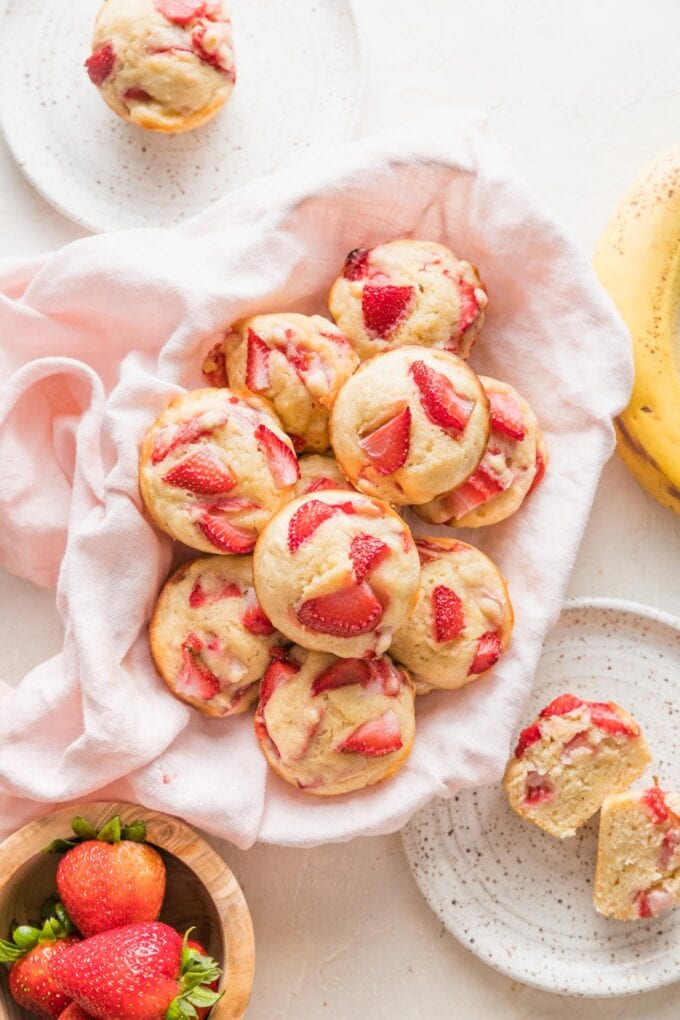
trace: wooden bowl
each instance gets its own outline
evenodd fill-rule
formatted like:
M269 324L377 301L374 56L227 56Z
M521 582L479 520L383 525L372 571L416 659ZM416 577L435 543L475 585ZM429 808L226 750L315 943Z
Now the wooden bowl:
M210 1013L210 1020L240 1020L244 1015L251 993L254 976L255 954L252 920L243 893L230 869L209 845L180 820L130 804L97 802L77 804L57 811L24 827L0 845L0 938L7 938L13 920L22 923L37 919L44 901L56 892L55 875L61 855L46 854L42 851L55 838L69 838L71 818L81 814L98 829L112 816L120 815L125 824L141 819L147 823L147 840L159 850L167 867L167 890L160 919L183 933L189 927L196 927L195 936L224 969L221 986L225 993ZM10 995L7 968L0 964L0 1015L7 1020L30 1020L30 1015L16 1004Z

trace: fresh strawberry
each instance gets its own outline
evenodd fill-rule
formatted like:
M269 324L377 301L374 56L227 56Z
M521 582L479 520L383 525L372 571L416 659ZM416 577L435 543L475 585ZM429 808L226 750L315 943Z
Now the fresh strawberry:
M496 631L492 630L482 635L478 641L475 656L469 670L469 675L481 674L494 666L500 657L502 650L500 639Z
M276 690L299 672L300 667L296 664L292 662L275 658L272 661L262 679L260 690L260 709L263 710L269 700Z
M224 350L224 341L220 339L211 349L203 362L202 373L211 386L216 387L224 387L228 386L228 379L226 367L226 360Z
M365 326L369 332L383 339L387 338L407 315L414 296L414 288L410 286L374 285L366 285L363 290L362 299L362 309Z
M665 800L665 792L655 786L646 790L641 799L655 824L661 825L666 821L669 815L669 810Z
M460 307L458 327L461 335L474 322L479 313L479 305L475 293L475 286L461 278L458 282L460 301Z
M210 574L204 578L200 577L195 581L188 599L191 608L199 608L205 605L209 605L226 598L239 598L243 594L240 588L236 583L223 579L215 579ZM207 582L207 591L204 586Z
M363 686L369 683L371 677L368 660L352 658L353 659L339 659L315 678L311 687L312 696L317 696L323 692L357 684Z
M449 379L443 374L427 365L424 361L419 360L412 363L409 370L418 389L423 410L430 421L443 429L464 430L471 415L475 403L458 395Z
M196 952L198 956L204 958L203 965L205 966L213 962L206 950L200 943L190 937L187 941L187 948ZM211 1010L210 1006L196 1007L198 1020L204 1020L209 1014ZM217 978L206 986L211 992L217 992L219 985L219 978Z
M95 1020L87 1013L79 1006L75 1003L71 1003L60 1015L59 1020Z
M156 9L173 23L184 26L197 19L203 17L213 18L218 16L220 5L214 0L154 0Z
M257 538L257 533L254 529L242 527L231 523L220 513L221 507L208 505L199 509L196 523L206 538L220 551L226 553L244 554L252 552Z
M547 465L541 449L537 445L535 475L528 493L533 492L541 483L545 474Z
M604 731L611 734L620 734L632 737L639 736L639 729L636 724L630 724L619 714L617 707L611 703L604 703L588 702L590 710L592 723Z
M112 73L116 62L116 56L113 44L108 40L104 45L97 49L84 63L91 81L99 88L109 77Z
M522 730L519 736L518 742L513 753L517 759L521 758L528 747L540 740L542 735L539 724L535 723Z
M303 603L297 613L298 619L303 626L319 632L346 638L357 636L374 630L383 614L383 607L367 583L353 583L335 592L313 598Z
M288 547L291 552L297 551L306 540L310 538L322 523L335 515L338 511L337 507L321 501L312 499L305 502L297 509L290 520L288 532Z
M185 640L182 647L183 666L176 680L176 687L178 692L198 699L208 701L220 692L221 686L219 678L214 675L201 659L200 654L203 644L196 634L190 633Z
M483 458L482 463L464 485L448 494L445 499L445 506L455 519L462 517L507 489L504 477L496 475L485 466Z
M270 388L269 362L270 350L268 346L253 330L248 328L247 347L246 385L252 392L261 392Z
M370 571L379 565L390 553L389 547L379 539L366 533L360 533L352 538L350 546L350 555L353 565L356 582L361 583Z
M352 281L360 280L367 274L369 255L369 251L364 249L357 248L351 251L346 258L342 274L345 279Z
M212 452L204 447L189 455L174 465L162 478L163 482L171 486L183 489L198 495L216 495L229 492L236 484L236 480L223 462Z
M269 468L275 483L279 488L287 487L294 484L300 478L300 471L296 455L284 441L262 423L255 429L255 437L267 460Z
M462 600L453 590L442 584L433 587L431 598L434 623L435 640L439 643L447 643L460 636L465 627L465 614Z
M50 967L51 961L63 954L81 940L72 936L73 926L61 903L48 901L45 911L47 915L41 928L25 925L15 926L10 941L0 941L0 962L11 964L9 975L9 986L12 997L22 1007L38 1017L44 1018L59 1017L71 1001L51 975Z
M96 935L71 948L52 962L51 972L68 995L97 1020L178 1020L198 1016L197 1010L212 1006L221 997L209 987L221 974L216 962L188 946L188 939L161 922L131 924Z
M517 441L522 441L526 435L526 429L521 409L513 397L507 394L489 391L488 395L491 411L491 429L496 432L504 434Z
M144 822L134 822L126 827L117 815L98 831L83 818L74 818L72 824L76 839L55 841L47 850L54 853L67 850L57 869L57 886L61 899L73 922L86 937L132 922L155 920L159 916L164 896L166 880L165 866L158 852L146 842L146 827Z
M396 715L392 710L388 710L382 716L361 725L345 738L336 749L343 753L357 753L369 757L379 757L396 751L402 748L403 744Z
M548 718L554 716L563 716L579 708L584 704L583 700L571 694L567 693L556 698L540 712L539 718Z
M403 466L408 457L410 445L411 409L407 406L393 418L359 441L359 444L368 456L374 469L382 476L388 476Z
M247 588L244 605L243 626L252 633L258 635L270 635L274 633L275 629L271 622L262 609L257 598L254 587Z
M216 420L210 416L200 415L190 421L179 424L167 426L161 430L155 438L151 458L153 465L161 462L173 451L179 447L192 444L202 437L211 433L226 421L226 417Z
M535 805L552 801L554 794L554 789L552 784L548 777L541 775L536 771L528 772L526 780L525 797L527 805Z

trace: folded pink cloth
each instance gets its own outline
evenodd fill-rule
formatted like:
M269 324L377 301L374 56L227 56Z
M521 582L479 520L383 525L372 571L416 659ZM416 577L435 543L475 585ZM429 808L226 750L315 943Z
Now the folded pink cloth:
M485 133L479 115L438 109L408 126L303 162L239 191L178 229L129 231L77 241L56 253L0 270L0 465L0 562L9 571L56 590L66 634L62 653L31 671L16 690L3 686L0 719L0 815L4 832L45 811L43 804L109 794L182 816L196 825L245 847L257 839L289 845L309 845L395 830L430 798L498 780L529 690L544 636L557 616L602 469L615 444L610 418L626 404L633 378L629 337L591 271ZM147 622L173 556L173 544L150 524L142 511L137 482L138 447L146 430L174 394L203 385L200 370L204 354L233 319L260 311L324 312L326 293L348 250L403 235L441 241L480 267L491 297L488 321L471 359L474 369L509 380L531 402L545 431L552 459L546 481L513 519L466 536L495 559L507 579L517 615L512 646L493 673L456 693L438 693L418 700L418 734L410 760L395 778L380 786L336 799L318 800L287 786L269 773L252 731L252 715L209 721L172 698L154 672L147 646Z

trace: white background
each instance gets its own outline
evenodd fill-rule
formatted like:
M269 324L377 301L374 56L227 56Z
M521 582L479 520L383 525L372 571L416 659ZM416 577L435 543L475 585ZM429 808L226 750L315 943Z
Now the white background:
M456 103L487 108L492 128L541 199L549 205L588 256L618 198L632 178L659 149L676 142L680 115L680 4L675 0L408 0L361 0L360 21L368 65L366 96L358 134L400 123L433 104ZM595 1020L676 1020L680 1012L679 986L626 1000L576 1001L520 987L481 964L449 936L419 896L396 835L311 851L283 850L259 845L247 853L221 846L243 887L253 912L258 946L258 970L249 1018L253 1020L377 1020L399 1018L513 1020ZM680 520L642 493L616 457L607 467L570 588L572 595L610 595L642 601L680 615ZM61 625L53 606L53 594L0 574L0 674L10 681L60 646ZM82 234L31 191L0 140L0 255L15 256L58 246Z

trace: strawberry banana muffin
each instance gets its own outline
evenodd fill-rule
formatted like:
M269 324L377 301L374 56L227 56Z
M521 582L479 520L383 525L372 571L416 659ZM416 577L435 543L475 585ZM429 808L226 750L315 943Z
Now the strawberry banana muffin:
M273 661L262 682L259 705L255 717L255 731L268 763L281 778L307 792L321 796L342 794L378 783L396 772L409 755L415 735L414 691L410 680L387 656L371 659L339 658L293 646L285 661Z
M588 702L568 693L557 698L542 711L536 721L522 731L503 780L510 805L517 814L554 836L561 838L570 837L597 812L608 795L623 791L644 773L651 760L645 739L634 719L614 703Z
M680 794L662 791L656 786L643 791L635 790L607 797L602 806L594 894L594 904L599 913L621 920L652 917L680 903Z
M273 649L284 641L260 608L254 589L252 574L252 556L215 556L197 559L182 566L170 577L160 594L150 626L150 649L158 673L176 697L209 716L226 716L245 711L258 697L259 683L269 664Z
M272 623L290 640L312 650L330 652L346 658L379 656L389 647L392 636L415 605L420 572L418 555L407 524L387 505L358 493L321 490L293 501L275 516L259 538L255 551L254 576L259 601Z
M236 389L246 389L269 399L298 451L323 452L329 448L328 416L341 386L352 375L360 361L349 342L333 324L321 316L308 316L292 313L255 315L235 323L223 342L226 375L229 385Z
M202 124L214 116L231 95L236 80L231 24L226 4L219 0L105 0L96 20L91 55L86 62L87 73L110 108L122 118L147 129L169 133L186 131Z
M455 485L462 485L478 466L486 448L490 426L489 403L479 379L464 361L449 353L411 346L381 355L364 364L340 391L331 415L331 441L338 464L354 486L370 495L401 505L426 503Z
M448 350L464 358L468 356L484 322L487 294L476 270L469 262L458 260L447 247L437 243L412 240L395 240L370 249L356 249L348 255L341 274L334 283L329 296L329 308L334 319L344 334L349 337L363 361L383 351L407 344L416 344Z
M140 462L140 489L146 508L157 525L177 540L205 552L248 553L253 550L258 533L280 507L290 500L299 475L297 459L289 438L282 430L277 418L259 398L235 394L227 389L202 389L178 397L157 420L147 434L142 447Z
M395 634L389 653L406 666L413 676L418 695L434 689L457 689L469 683L494 666L509 643L514 621L513 610L505 583L494 564L483 553L469 545L452 539L415 538L421 564L421 581L415 610Z
M416 508L417 514L426 522L461 527L476 527L498 523L518 510L526 496L535 488L544 475L548 459L547 450L535 416L529 405L508 383L480 375L480 379L489 400L491 413L491 431L487 448L479 465L472 476L461 486L453 488L438 498Z
M300 474L300 479L295 487L295 497L322 490L335 489L354 491L351 485L343 474L332 456L308 455L300 458L299 462Z

